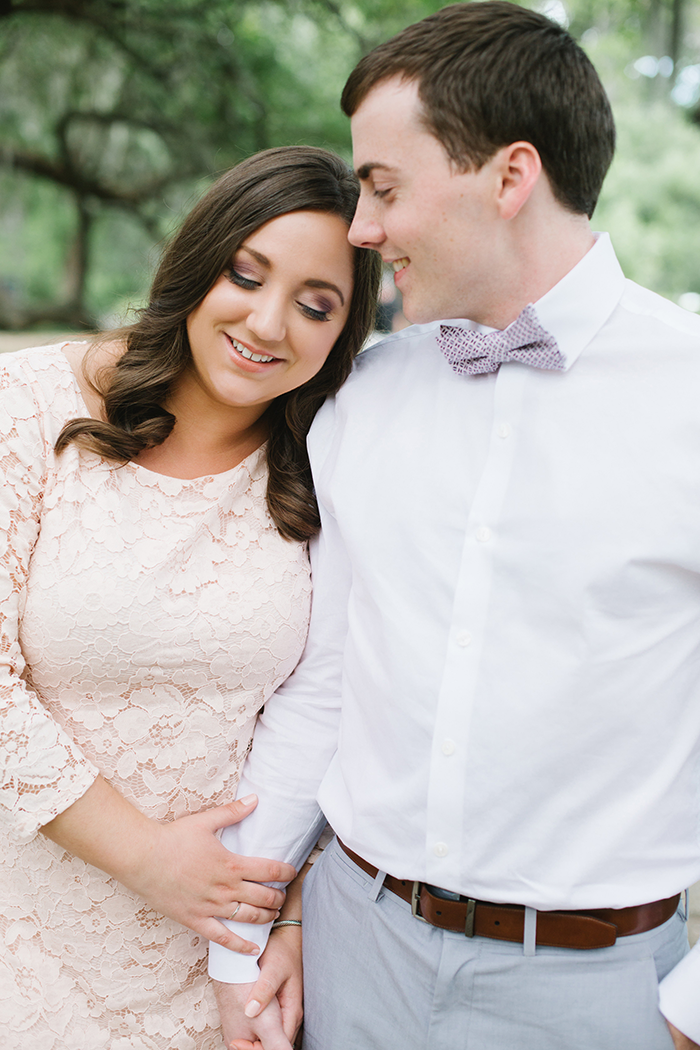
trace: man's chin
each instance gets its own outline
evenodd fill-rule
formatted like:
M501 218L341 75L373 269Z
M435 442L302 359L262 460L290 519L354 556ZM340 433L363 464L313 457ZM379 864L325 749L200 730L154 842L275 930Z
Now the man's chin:
M402 309L403 315L410 324L426 324L439 319L439 315L426 304L413 303L404 295Z
M409 324L421 325L449 319L465 318L471 316L465 311L463 303L442 302L437 304L433 303L414 303L408 302L404 299L402 312Z
M404 316L409 323L418 325L427 324L449 317L457 317L462 315L444 312L447 307L445 301L437 303L428 298L422 299L412 291L403 293L402 304L402 311Z

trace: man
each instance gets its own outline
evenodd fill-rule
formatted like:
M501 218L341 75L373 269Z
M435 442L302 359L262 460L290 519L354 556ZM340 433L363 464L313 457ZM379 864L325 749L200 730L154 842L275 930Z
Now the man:
M498 0L450 6L401 33L360 61L343 92L363 194L349 238L390 262L412 327L364 354L348 384L319 414L309 442L324 527L314 557L314 614L305 658L262 718L242 790L261 795L256 813L225 839L230 848L300 862L317 832L315 793L338 836L306 879L304 909L307 1050L511 1050L658 1050L695 1046L700 1039L700 953L687 951L678 893L700 876L698 771L700 764L700 320L625 280L606 236L594 237L588 223L613 151L614 129L607 99L591 64L565 31L538 14ZM214 958L213 973L226 981L248 979L231 955L231 966ZM236 992L222 994L225 1023Z

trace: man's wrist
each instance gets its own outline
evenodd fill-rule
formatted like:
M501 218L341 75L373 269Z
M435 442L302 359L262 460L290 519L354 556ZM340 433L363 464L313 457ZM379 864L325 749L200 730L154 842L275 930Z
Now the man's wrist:
M257 962L259 956L244 955L224 948L212 940L209 946L209 976L225 984L238 984L254 982L258 979L259 973ZM266 944L270 925L248 924L220 920L226 926L246 939L258 944L262 952Z

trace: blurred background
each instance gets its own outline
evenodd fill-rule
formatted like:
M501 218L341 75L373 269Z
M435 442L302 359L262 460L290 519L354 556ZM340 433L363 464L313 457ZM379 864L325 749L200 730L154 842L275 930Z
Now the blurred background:
M330 147L350 159L349 127L337 104L346 76L362 53L406 25L444 6L433 0L7 0L0 0L0 330L92 329L117 324L141 303L164 239L217 174L254 151L275 145L303 142ZM612 100L619 129L619 148L593 226L610 231L627 275L700 313L700 0L544 0L529 4L568 26L596 64ZM386 301L383 324L390 327L395 306Z

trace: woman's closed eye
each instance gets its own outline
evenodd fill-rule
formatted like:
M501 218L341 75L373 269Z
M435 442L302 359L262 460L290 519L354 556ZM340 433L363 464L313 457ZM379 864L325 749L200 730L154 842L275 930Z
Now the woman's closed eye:
M298 301L298 305L304 315L310 319L318 321L327 321L332 320L330 316L332 309L332 304L328 303L318 304L318 306L314 307L302 301Z
M250 277L241 272L233 266L224 271L228 280L240 287L251 290L261 286L261 282Z
M231 283L245 290L256 290L262 288L266 281L266 276L245 260L235 259L231 265L224 271L224 275ZM318 297L318 292L305 290L303 294L313 296L312 301L301 299L296 300L297 305L302 314L310 320L322 322L330 321L336 304L334 300L325 296Z

